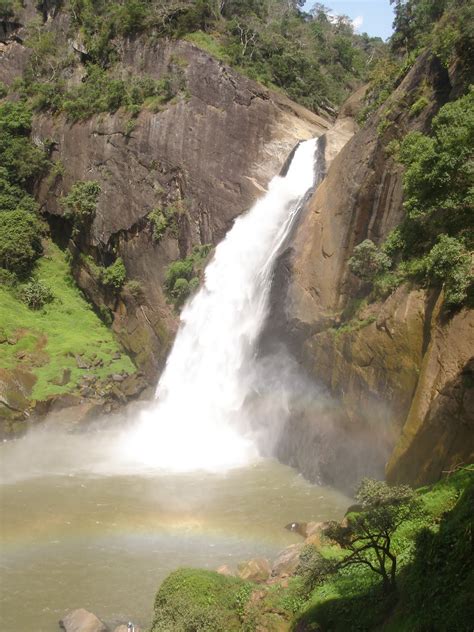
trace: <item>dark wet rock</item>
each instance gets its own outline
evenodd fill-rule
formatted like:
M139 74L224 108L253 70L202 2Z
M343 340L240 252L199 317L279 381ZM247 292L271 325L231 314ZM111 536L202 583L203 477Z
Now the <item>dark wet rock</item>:
M66 632L109 632L106 625L92 613L84 609L77 609L65 616L59 623L60 628Z

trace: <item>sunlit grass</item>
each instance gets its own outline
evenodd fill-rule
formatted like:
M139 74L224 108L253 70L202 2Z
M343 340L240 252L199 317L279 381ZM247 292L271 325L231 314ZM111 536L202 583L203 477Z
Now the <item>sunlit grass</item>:
M113 359L113 354L121 350L112 333L98 317L75 284L64 255L58 247L47 241L45 255L40 260L35 272L36 278L51 287L55 297L52 303L37 311L31 310L15 296L13 291L0 287L0 327L6 336L12 340L18 338L16 344L0 344L0 366L6 368L23 367L34 373L37 379L31 398L41 400L48 396L72 391L85 373L101 377L124 371L131 374L135 369L129 357L122 353L120 359ZM103 359L104 366L86 370L77 368L76 354L83 354L88 358ZM71 381L65 386L54 385L52 381L60 378L65 368L71 369ZM28 355L21 361L17 355L23 351Z

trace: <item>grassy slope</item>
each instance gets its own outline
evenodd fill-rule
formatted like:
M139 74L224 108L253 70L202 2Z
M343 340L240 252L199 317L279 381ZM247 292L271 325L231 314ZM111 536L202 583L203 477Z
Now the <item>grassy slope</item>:
M45 256L41 257L34 274L54 291L55 300L40 311L33 311L17 299L12 292L0 286L0 321L3 332L10 338L19 338L15 345L5 344L0 345L0 367L7 368L21 367L32 371L38 377L32 395L33 399L42 400L48 396L72 391L83 375L92 373L99 377L121 372L133 373L135 369L130 359L124 354L115 361L112 355L121 350L112 333L100 320L73 281L63 252L51 242L47 242ZM89 358L94 356L103 360L105 366L88 370L78 369L74 354L83 354ZM64 386L54 385L51 381L61 377L64 368L71 369L71 382ZM28 353L23 360L18 360L18 352Z
M474 548L474 467L472 466L429 487L420 490L425 509L425 516L404 523L394 536L394 547L397 552L399 565L398 580L399 592L398 597L384 598L377 577L365 568L351 567L319 586L297 616L298 630L311 630L318 622L326 630L334 631L381 630L392 632L454 631L458 632L471 631L474 618L474 567L472 563Z

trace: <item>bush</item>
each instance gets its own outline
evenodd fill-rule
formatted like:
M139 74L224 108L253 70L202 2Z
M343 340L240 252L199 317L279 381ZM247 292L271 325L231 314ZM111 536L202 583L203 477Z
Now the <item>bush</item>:
M124 286L124 290L130 294L136 301L140 303L144 301L145 297L145 293L142 285L139 281L131 280L126 282Z
M116 291L120 291L125 282L126 276L126 269L123 262L119 256L112 265L106 268L102 269L101 274L101 280L104 285L111 288Z
M171 293L175 301L176 306L181 306L186 300L190 293L189 282L184 278L178 278L174 284L173 288Z
M42 308L46 304L53 300L54 296L50 288L40 281L33 280L22 287L20 294L21 300L31 309L37 310Z
M336 572L337 567L335 561L323 557L319 551L312 545L306 545L301 552L298 566L296 572L302 579L302 591L305 596L309 596L318 585L326 580L328 576Z
M233 577L227 577L211 571L188 569L181 569L168 576L162 584L156 596L152 632L189 632L193 631L220 632L236 632L243 629L239 613L244 609L252 591L252 585Z
M161 209L155 209L149 213L148 218L152 222L153 236L153 240L157 243L161 240L168 227L168 220L164 214Z
M13 0L0 0L0 20L7 20L13 17L15 13Z
M6 212L0 212L0 267L10 271L20 276L25 276L30 272L35 261L42 254L41 235L41 224L36 216L21 210Z
M455 306L463 303L467 296L467 290L473 280L471 269L472 268L471 257L464 246L458 239L445 235L441 235L438 240L437 244L431 249L426 259L426 265L427 273L433 280L444 283L445 295L445 301L448 306Z
M135 116L147 100L154 100L162 104L168 101L176 95L179 90L167 76L157 81L148 77L131 77L126 81L115 77L110 70L106 70L98 65L90 64L87 69L87 75L81 84L71 89L65 93L58 107L67 113L69 120L76 121L83 120L102 112L115 112L121 107L125 107Z
M211 245L207 244L194 247L191 255L185 259L174 262L168 267L165 278L165 290L167 295L174 303L176 307L181 306L189 295L197 289L200 285L200 279L203 273L203 269L211 250Z
M177 279L184 279L188 281L193 277L193 261L189 259L175 261L170 264L167 269L165 279L165 287L171 295Z
M89 224L94 219L97 207L98 199L101 189L98 181L82 181L74 184L68 194L62 199L61 204L65 210L65 216L73 221L76 231L81 227Z
M376 275L387 271L391 265L391 259L373 243L370 239L366 239L354 248L352 257L348 261L349 268L353 274L365 282L372 282Z

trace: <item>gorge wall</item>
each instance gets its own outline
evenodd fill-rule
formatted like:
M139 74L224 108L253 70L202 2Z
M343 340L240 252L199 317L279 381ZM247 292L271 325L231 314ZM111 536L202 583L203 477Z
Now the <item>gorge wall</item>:
M367 302L361 283L349 270L347 263L356 245L368 237L379 245L403 217L402 167L393 160L388 144L412 130L428 131L432 118L455 89L455 78L433 57L424 53L384 105L336 156L323 182L310 201L291 242L279 261L273 299L274 324L305 371L336 402L314 415L296 415L280 440L279 456L313 478L320 478L348 488L365 475L383 475L385 464L389 481L422 484L439 479L442 472L474 458L473 386L474 312L466 308L448 316L441 308L442 292L403 285L384 300ZM411 108L423 88L430 94L429 105L416 117ZM348 109L356 107L354 99Z
M168 263L191 254L193 246L218 243L230 227L234 218L248 208L283 164L291 150L299 140L319 135L330 127L330 122L235 72L197 47L184 41L162 39L154 43L149 39L131 38L120 43L119 72L124 79L143 75L156 80L171 76L180 83L182 95L156 111L144 108L129 127L130 116L123 111L95 116L84 122L71 123L64 116L36 115L34 122L33 137L38 144L48 143L51 148L51 160L62 166L57 174L47 176L38 186L37 197L56 237L69 245L73 258L75 280L99 311L108 310L113 316L113 328L121 343L150 381L154 382L163 364L177 325L177 314L164 295L163 284ZM32 3L26 3L19 19L4 29L1 46L0 80L9 85L21 76L32 51L23 45L27 27L39 16ZM59 200L77 180L96 180L101 190L94 222L74 238ZM101 287L94 278L93 264L109 265L119 257L124 261L128 280L139 281L143 295L138 299L125 289L117 296ZM71 54L88 57L84 45L72 37L68 15L53 6L44 11L42 28L53 33ZM155 208L176 207L175 227L158 241L153 236L153 225L149 215ZM81 71L76 70L68 80L72 85L81 81Z

